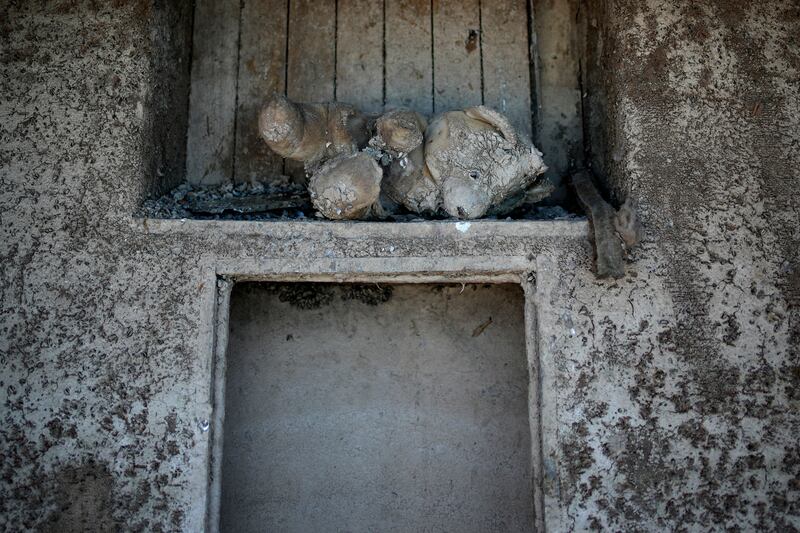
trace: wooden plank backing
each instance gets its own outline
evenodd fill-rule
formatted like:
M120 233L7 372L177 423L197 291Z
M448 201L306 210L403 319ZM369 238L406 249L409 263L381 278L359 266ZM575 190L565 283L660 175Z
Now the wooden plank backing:
M514 126L521 132L530 138L532 130L531 89L528 42L528 23L526 0L493 0L481 3L481 38L483 65L483 94L484 104L495 109L508 116Z
M430 116L433 112L433 105L431 13L431 2L427 0L387 0L386 5L385 21L386 31L385 39L386 53L386 107L407 107Z
M383 2L374 0L338 0L336 56L336 101L354 104L363 111L369 113L380 113L383 109Z
M234 138L235 132L237 57L240 7L239 0L197 0L195 11L189 116L187 136L187 179L188 183L209 185L230 182L233 178Z
M434 108L435 113L482 104L480 17L479 0L433 0L432 5L433 26Z
M240 46L238 72L238 101L236 123L236 154L234 170L236 182L268 181L270 177L283 174L283 159L272 152L260 137L258 130L258 112L272 93L284 94L285 88L286 41L288 0L245 0L242 6Z
M571 165L583 159L583 136L580 85L579 81L580 63L577 18L580 0L566 0L555 2L548 0L532 0L533 21L538 53L536 57L538 76L536 109L537 113L535 135L538 147L544 154L549 169L546 175L558 188L550 198L554 201L564 201L566 188L560 186L563 177L569 172Z
M335 50L336 28L336 0L290 0L289 12L287 84L287 96L294 101L304 103L333 101L335 97ZM287 160L285 169L287 173L300 183L306 182L302 163Z
M300 102L324 102L333 100L334 96L335 72L336 4L335 0L291 0L289 11L289 27L287 92L290 99Z

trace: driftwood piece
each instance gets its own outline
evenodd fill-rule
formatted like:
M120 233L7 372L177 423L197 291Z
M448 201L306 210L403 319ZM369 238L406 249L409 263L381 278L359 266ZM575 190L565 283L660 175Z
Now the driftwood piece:
M581 170L571 176L572 185L591 222L594 233L594 243L596 254L596 274L598 278L613 278L617 279L623 277L625 272L625 258L623 244L617 230L618 220L617 212L601 196L593 183L591 173L586 170Z
M617 232L620 236L625 244L626 249L629 250L636 246L642 239L642 235L643 231L634 206L629 198L623 204L617 212L615 218L614 224Z

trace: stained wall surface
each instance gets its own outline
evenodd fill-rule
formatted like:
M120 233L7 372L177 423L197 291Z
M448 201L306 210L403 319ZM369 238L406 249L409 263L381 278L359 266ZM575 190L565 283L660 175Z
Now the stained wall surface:
M180 89L163 90L164 75L177 76L170 87L188 86L185 39L191 32L190 10L144 1L114 2L2 2L0 72L0 295L0 444L0 527L7 529L107 529L199 531L204 526L208 441L202 422L210 413L202 317L214 300L201 266L206 257L390 257L399 251L433 259L451 253L480 256L487 246L535 257L543 388L546 522L550 530L627 529L791 530L800 528L800 395L800 238L798 234L800 167L800 12L792 0L698 2L605 0L586 6L587 49L584 87L591 158L617 198L637 201L646 234L623 280L602 283L592 276L590 245L531 235L509 240L461 233L453 240L395 238L389 247L339 237L324 243L301 242L290 235L246 236L233 240L216 231L198 235L153 233L131 216L143 197L182 177L169 169L181 150L168 128L185 120L185 108L164 99L189 102Z
M567 272L555 292L576 297L566 312L552 318L552 326L571 323L577 332L573 338L553 338L564 350L558 360L558 439L551 452L559 466L550 486L562 527L647 530L682 529L789 531L800 528L800 312L800 150L800 5L793 1L742 2L604 1L587 3L586 108L594 121L589 136L595 168L606 178L616 199L636 202L647 235L624 282L597 284Z
M525 531L532 522L531 433L528 412L528 376L521 287L512 285L383 285L332 285L303 283L276 285L243 284L235 288L231 300L230 334L227 358L222 483L221 531L262 531Z

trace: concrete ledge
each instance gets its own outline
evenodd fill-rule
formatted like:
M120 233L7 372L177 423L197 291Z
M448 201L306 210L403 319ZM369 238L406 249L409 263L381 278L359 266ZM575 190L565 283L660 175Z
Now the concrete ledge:
M397 257L312 259L220 260L215 265L216 273L242 281L293 281L411 283L420 282L472 282L519 283L521 274L535 269L535 257L505 256L500 259L496 256L469 256L417 257L401 256Z
M406 239L415 237L461 239L467 237L506 237L584 239L588 236L588 222L585 218L565 220L530 220L425 221L396 223L381 222L288 221L263 221L164 219L141 218L132 220L132 224L140 230L152 234L182 234L204 236L211 234L230 236L306 237L310 239L336 238L355 239L398 237Z

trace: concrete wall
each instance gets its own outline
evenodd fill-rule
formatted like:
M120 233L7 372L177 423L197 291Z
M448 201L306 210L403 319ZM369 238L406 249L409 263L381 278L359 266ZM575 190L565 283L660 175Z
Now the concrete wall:
M800 238L798 234L800 146L800 12L792 0L694 2L605 0L587 6L586 108L595 119L587 128L592 157L618 200L630 196L639 204L647 235L623 281L598 283L592 276L589 247L529 236L410 240L399 234L391 247L423 258L452 251L479 256L488 245L512 254L538 256L543 399L552 416L543 421L546 519L549 529L800 529L800 395ZM203 526L207 455L202 419L208 416L207 347L200 344L201 316L210 306L200 260L205 256L304 258L324 251L319 244L298 242L293 236L154 233L129 217L143 197L180 179L180 144L175 141L184 112L186 39L191 22L186 10L148 2L54 2L3 2L0 98L0 282L1 528L70 530L117 527L134 530L198 530ZM336 237L325 243L333 257L392 256L389 248ZM176 72L172 92L157 86L158 72ZM171 52L177 61L167 65L156 59Z
M136 236L130 229L131 214L144 197L180 181L180 154L186 142L179 124L185 117L187 79L191 5L141 1L92 2L88 1L0 2L1 49L0 70L0 284L2 303L0 314L0 484L0 530L16 531L34 528L69 531L110 528L114 522L138 530L196 529L203 517L187 516L188 504L205 481L193 475L193 463L204 460L193 451L196 427L194 408L197 389L191 378L200 363L195 357L197 314L195 266L186 262L187 248L175 248ZM172 85L160 76L176 77Z
M533 521L533 506L527 364L522 289L514 285L337 285L303 284L238 284L232 296L226 378L222 486L221 531L239 532L286 531L525 531Z
M598 285L580 274L566 274L561 290L576 298L568 312L552 321L573 322L577 333L559 358L561 377L557 474L552 480L562 524L582 528L793 530L800 527L800 402L800 193L800 39L800 6L794 1L741 2L599 1L586 5L588 53L585 64L588 115L594 119L588 133L594 164L618 201L629 197L637 203L646 229L646 241L634 257L633 275L618 283Z

